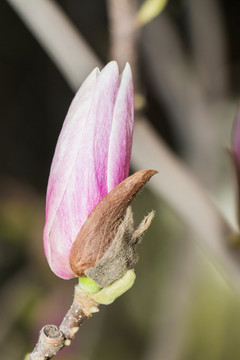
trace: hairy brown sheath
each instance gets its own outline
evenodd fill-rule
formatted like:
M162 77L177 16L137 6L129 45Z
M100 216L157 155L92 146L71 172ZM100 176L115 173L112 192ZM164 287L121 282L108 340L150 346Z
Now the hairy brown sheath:
M113 242L117 233L120 224L122 223L126 213L127 208L138 192L157 171L153 170L141 170L130 176L123 181L105 196L97 206L93 210L83 225L74 242L71 250L69 259L72 270L78 276L86 276L86 271L91 268L95 268L100 259L101 259Z

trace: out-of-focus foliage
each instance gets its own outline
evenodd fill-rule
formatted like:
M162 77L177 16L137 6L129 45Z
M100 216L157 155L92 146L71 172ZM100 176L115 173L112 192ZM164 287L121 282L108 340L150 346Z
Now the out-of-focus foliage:
M25 353L31 350L41 327L47 323L60 323L72 300L74 280L65 281L56 277L50 270L45 259L42 247L45 193L50 163L56 142L64 117L73 95L59 72L6 2L2 1L0 5L0 117L1 168L0 179L0 319L0 358L6 360L22 359ZM237 360L240 356L239 334L240 330L240 298L218 272L212 259L204 255L192 242L193 235L176 217L172 209L155 197L148 186L136 199L133 206L136 224L149 210L156 209L156 217L139 248L140 260L136 268L137 279L133 288L109 307L102 307L100 312L82 326L73 345L59 353L58 358L72 360L118 359L167 360ZM173 0L168 3L162 18L158 17L144 29L139 40L139 49L144 86L148 104L146 111L151 122L172 148L205 183L220 192L230 176L230 168L221 148L226 145L229 136L237 99L240 93L240 29L239 25L240 3L232 0L216 1L187 1ZM108 56L108 27L106 7L104 0L59 1L60 4L102 60L106 63ZM213 123L205 123L181 122L188 116L190 120L199 109L190 97L197 88L201 90L196 95L204 98L202 108L208 107L214 115ZM210 133L215 129L219 151L207 156L205 139L201 134L201 130ZM222 42L222 61L213 57L215 49L205 47L214 31ZM170 72L160 72L166 64L171 65ZM194 5L205 4L197 14ZM214 166L216 173L211 178L207 177ZM206 34L202 32L210 25L211 31ZM197 150L194 143L201 140ZM158 69L153 78L152 69ZM222 200L229 194L223 193Z
M146 0L142 5L138 12L137 17L139 21L142 25L146 24L152 20L162 12L165 7L167 3L167 0Z

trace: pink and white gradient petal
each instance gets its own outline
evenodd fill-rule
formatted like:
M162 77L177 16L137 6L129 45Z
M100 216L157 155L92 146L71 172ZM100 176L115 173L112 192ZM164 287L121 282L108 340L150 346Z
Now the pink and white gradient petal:
M69 256L72 245L82 225L93 209L108 192L108 155L114 110L120 84L117 62L110 62L99 75L97 70L91 73L78 92L71 105L62 129L55 152L50 174L47 194L46 221L44 232L44 249L51 268L58 276L67 279L75 277L69 265ZM122 176L118 183L122 180Z
M134 121L134 106L133 83L131 70L128 62L122 74L121 81L115 105L109 146L108 165L107 173L108 177L108 192L110 191L128 176L130 163L132 144L132 140Z

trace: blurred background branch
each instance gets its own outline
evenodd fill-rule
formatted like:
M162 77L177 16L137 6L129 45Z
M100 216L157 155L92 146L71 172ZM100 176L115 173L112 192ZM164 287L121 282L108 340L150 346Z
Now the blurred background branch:
M34 35L43 47L49 56L59 69L68 82L69 85L75 92L85 78L85 74L87 74L101 62L96 55L90 50L86 42L55 1L51 0L38 0L34 1L28 0L7 0L25 24Z
M136 23L136 7L134 1L124 0L120 1L114 0L107 0L108 15L109 19L110 37L110 45L109 58L115 60L117 59L120 69L122 72L127 60L133 69L136 69L137 65L137 53L136 38L137 34ZM134 76L136 76L135 73L137 71L134 71Z
M227 43L219 1L213 0L210 1L206 0L200 1L192 0L187 0L186 4L189 30L193 52L193 58L198 78L203 87L206 99L209 102L216 101L225 97L228 93L229 89L228 89L227 56Z

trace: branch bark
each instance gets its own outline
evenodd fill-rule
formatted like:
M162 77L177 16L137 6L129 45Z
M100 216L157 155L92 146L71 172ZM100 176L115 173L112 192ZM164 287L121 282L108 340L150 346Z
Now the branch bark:
M51 359L65 346L69 346L74 338L76 333L78 332L79 328L83 321L91 317L93 313L98 312L98 303L92 299L85 293L82 291L78 285L75 286L74 299L71 307L68 311L59 327L55 325L46 325L41 329L38 341L33 351L29 356L28 360L47 360Z

